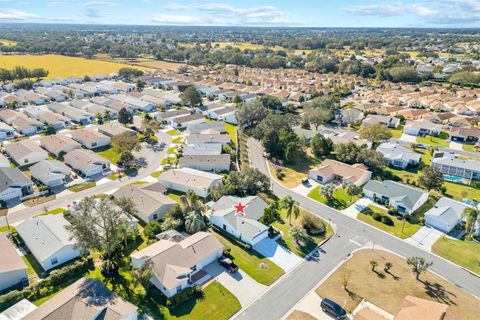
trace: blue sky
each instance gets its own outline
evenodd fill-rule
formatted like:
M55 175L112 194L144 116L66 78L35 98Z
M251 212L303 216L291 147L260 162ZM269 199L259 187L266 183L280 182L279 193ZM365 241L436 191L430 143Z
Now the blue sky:
M40 0L0 0L0 22L36 22L59 23L116 24L177 25L267 26L363 27L480 27L480 0L406 0L400 1L390 0L278 0L274 1L250 0L225 0L216 2L207 0L168 1L160 0L108 0L104 1Z

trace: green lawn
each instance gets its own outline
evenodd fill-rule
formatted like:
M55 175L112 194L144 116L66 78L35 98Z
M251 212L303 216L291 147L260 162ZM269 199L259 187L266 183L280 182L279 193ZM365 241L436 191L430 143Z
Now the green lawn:
M321 193L321 186L316 186L313 190L309 192L308 197L325 204L329 206L338 210L344 209L348 207L360 197L356 196L350 197L346 191L343 187L337 188L333 194L333 199L327 200Z
M225 247L231 249L230 253L234 261L242 270L259 283L269 286L285 273L282 269L267 258L266 258L257 252L253 250L248 251L235 243L234 240L226 237L217 232L213 233ZM259 266L264 263L267 267L263 269Z
M422 137L417 137L415 142L419 143L433 146L434 147L448 147L450 142L448 139L448 133L442 131L439 137L428 136Z
M191 299L184 302L169 310L165 310L165 319L212 319L225 320L230 318L242 308L237 298L218 282L215 281L204 288L204 297L199 299Z
M321 218L314 216L310 213L302 209L300 215L296 220L293 216L291 219L292 225L301 224L303 215L312 215L313 219L317 219L324 223L326 229L326 233L321 236L311 236L309 235L304 239L303 246L296 245L293 239L289 234L288 231L290 228L289 224L289 220L286 215L286 210L282 209L280 212L283 222L276 222L272 225L281 231L284 235L277 242L282 245L299 256L303 257L309 254L313 250L323 241L332 235L333 231L330 225L325 221L321 220Z
M443 235L440 239L438 239L432 247L432 252L440 256L466 268L480 275L480 244L477 243L471 240L458 240L449 238Z
M175 159L175 157L166 157L168 158L164 158L161 163L162 166L165 166L167 164L172 164L172 166L175 162L176 157Z
M27 273L29 277L40 275L44 271L42 267L35 257L30 253L22 257L23 260L27 266Z
M176 136L180 135L180 132L174 129L167 131L166 133L172 136Z
M117 164L120 158L120 154L110 147L110 148L103 150L97 152L97 154L105 158L114 164Z
M225 122L224 124L227 132L229 134L234 145L237 145L237 126Z
M174 146L170 147L167 149L167 154L175 154L175 153L177 150L178 149Z
M444 184L447 190L446 194L451 197L457 200L462 200L463 198L472 199L480 199L480 189L469 186L445 181Z
M43 213L38 216L41 216L48 215L63 214L66 210L67 212L67 209L61 208L55 208L57 209L53 209L49 211Z
M358 214L357 219L358 219L393 235L402 239L408 238L418 231L422 226L418 224L412 224L407 221L405 221L403 232L402 231L403 225L403 221L398 219L398 218L389 214L385 210L375 206L371 205L362 212ZM391 218L394 224L393 226L390 226L381 222L374 220L371 215L373 212L377 212L383 215L387 216Z
M180 197L185 194L182 193L174 190L171 190L169 189L166 195L177 202L181 201L180 200Z
M158 178L162 172L163 171L156 171L152 173L151 172L151 176L155 178Z
M462 147L463 150L466 151L472 152L476 152L476 151L473 145L463 144Z
M183 138L182 137L178 137L174 139L173 138L172 143L177 144L181 144L183 142Z
M403 133L403 125L401 125L394 129L393 128L391 129L390 130L393 139L400 139Z
M96 186L96 182L83 182L85 183L78 184L73 186L68 189L69 190L73 192L79 192Z

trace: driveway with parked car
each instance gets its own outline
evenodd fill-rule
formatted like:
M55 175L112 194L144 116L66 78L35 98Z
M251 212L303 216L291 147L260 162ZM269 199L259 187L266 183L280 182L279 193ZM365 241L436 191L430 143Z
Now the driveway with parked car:
M229 290L233 294L237 297L243 307L247 306L265 292L268 287L257 282L241 270L231 273L216 261L203 268L207 272Z

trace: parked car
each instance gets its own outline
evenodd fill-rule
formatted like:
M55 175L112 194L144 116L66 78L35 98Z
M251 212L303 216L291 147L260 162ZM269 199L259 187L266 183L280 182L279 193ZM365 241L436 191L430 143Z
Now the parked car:
M346 311L340 306L336 303L329 299L325 298L324 298L321 303L321 307L323 311L324 312L333 317L336 319L345 319L346 317Z
M229 258L226 257L222 257L218 259L218 263L224 267L231 273L237 272L238 270L238 266Z

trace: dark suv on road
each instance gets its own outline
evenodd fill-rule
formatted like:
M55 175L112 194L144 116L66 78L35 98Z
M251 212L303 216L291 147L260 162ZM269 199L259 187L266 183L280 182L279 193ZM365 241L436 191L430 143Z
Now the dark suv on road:
M321 301L321 307L323 311L324 312L333 317L336 319L346 319L346 311L340 306L336 303L331 300L330 300L326 298Z
M222 257L218 259L218 263L224 267L231 273L237 272L238 270L238 266L230 259L226 257Z

